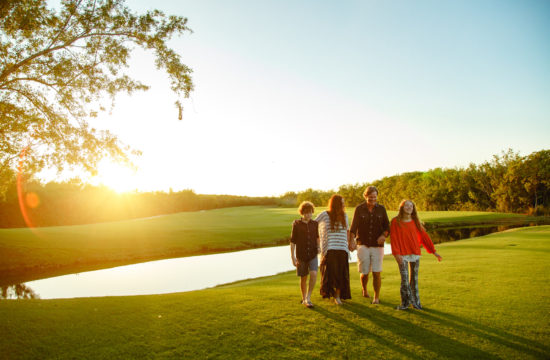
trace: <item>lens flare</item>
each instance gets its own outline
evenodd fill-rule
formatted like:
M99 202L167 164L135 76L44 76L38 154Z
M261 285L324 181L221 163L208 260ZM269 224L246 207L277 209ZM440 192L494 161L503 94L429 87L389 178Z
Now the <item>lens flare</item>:
M25 201L27 206L33 209L38 207L40 204L40 200L39 196L35 193L34 192L30 192L26 194Z
M26 203L30 202L32 204L38 205L38 196L32 192L27 195L34 194L34 196L27 197L24 191L24 187L23 166L27 151L29 147L25 147L20 154L20 158L18 166L17 181L17 187L18 201L21 213L26 224L31 230L35 228L35 226L30 217Z

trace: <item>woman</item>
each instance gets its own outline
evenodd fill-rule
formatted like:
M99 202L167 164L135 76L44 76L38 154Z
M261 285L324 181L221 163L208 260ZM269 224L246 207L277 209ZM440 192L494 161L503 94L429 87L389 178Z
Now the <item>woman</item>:
M350 249L353 250L348 229L348 220L345 210L344 199L339 195L334 194L330 199L328 205L328 210L323 212L315 219L319 224L319 233L321 245L322 259L320 268L321 274L321 286L320 293L324 299L332 297L337 305L342 305L342 300L351 299L348 258Z
M419 297L418 284L418 275L420 255L420 247L422 244L427 251L437 257L438 261L441 261L441 257L435 250L433 243L420 221L417 212L415 204L410 200L405 200L400 203L398 215L391 220L390 233L392 253L398 264L401 277L401 286L400 290L401 298L401 304L396 308L399 310L405 310L411 305L417 309L422 309Z

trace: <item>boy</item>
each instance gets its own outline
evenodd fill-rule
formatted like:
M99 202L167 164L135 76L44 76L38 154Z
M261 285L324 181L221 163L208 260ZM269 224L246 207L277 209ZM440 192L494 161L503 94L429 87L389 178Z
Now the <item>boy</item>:
M314 206L311 202L305 201L300 204L298 211L302 216L302 218L293 222L290 244L292 264L296 267L298 276L300 276L300 285L302 297L302 305L312 309L311 295L316 282L318 266L318 260L317 256L320 251L319 237L318 232L318 223L311 218L314 212ZM306 281L309 273L309 287Z

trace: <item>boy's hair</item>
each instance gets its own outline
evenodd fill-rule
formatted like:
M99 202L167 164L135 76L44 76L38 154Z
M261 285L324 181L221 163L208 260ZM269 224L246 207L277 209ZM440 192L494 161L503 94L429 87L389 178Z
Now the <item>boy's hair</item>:
M314 212L314 204L308 201L303 201L299 206L298 210L301 215L302 215L307 212Z
M379 194L378 189L374 186L368 186L365 190L363 194L363 196L367 196L374 192L377 192L375 193Z

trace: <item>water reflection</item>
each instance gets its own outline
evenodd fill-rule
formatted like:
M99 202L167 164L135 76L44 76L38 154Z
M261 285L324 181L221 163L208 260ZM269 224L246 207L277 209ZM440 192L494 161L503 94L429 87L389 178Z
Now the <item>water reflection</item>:
M428 232L433 242L436 244L470 238L484 236L496 232L501 232L509 229L528 226L532 226L537 224L517 224L513 225L506 225L492 226L469 228L465 228L437 229L429 230Z
M43 299L106 296L122 296L170 293L197 290L246 279L273 275L295 269L292 264L288 245L226 253L162 260L124 266L108 269L61 276L29 282L21 286L31 289ZM386 243L385 254L391 253L391 246ZM357 257L354 252L350 261L355 262Z
M226 253L162 260L56 277L3 287L0 299L40 299L108 296L120 296L170 293L197 290L250 278L262 277L293 270L288 245ZM428 231L434 243L439 243L486 235L495 232L527 225L514 225L492 226L474 228L436 229ZM391 254L391 246L386 244L384 254ZM353 252L350 262L356 262L356 252Z
M25 284L14 284L16 285L5 286L1 287L0 299L38 299L40 298L30 287Z

